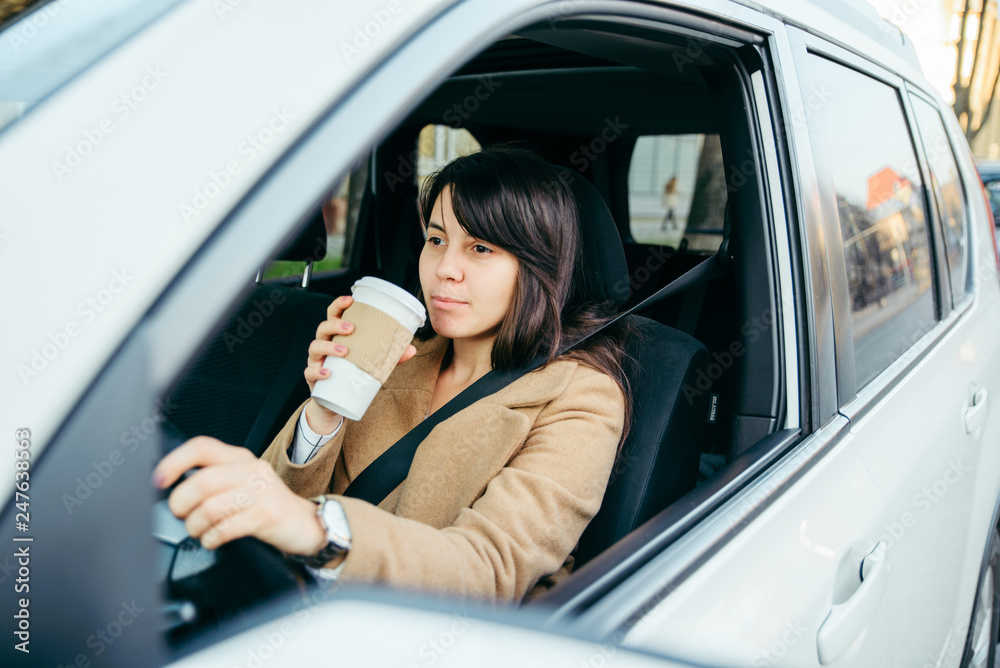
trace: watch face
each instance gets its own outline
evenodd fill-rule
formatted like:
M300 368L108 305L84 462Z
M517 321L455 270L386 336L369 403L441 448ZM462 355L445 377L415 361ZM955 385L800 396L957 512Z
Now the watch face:
M345 513L341 504L335 500L329 499L322 504L320 512L323 522L327 530L327 539L346 550L350 548L351 534L350 528Z

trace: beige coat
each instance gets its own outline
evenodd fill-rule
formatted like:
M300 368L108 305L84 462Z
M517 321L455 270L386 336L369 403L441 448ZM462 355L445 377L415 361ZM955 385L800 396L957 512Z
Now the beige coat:
M574 360L559 360L518 379L499 392L477 402L436 426L418 449L407 477L378 507L357 499L335 496L343 504L354 537L340 579L351 582L376 582L504 602L518 602L537 584L536 594L568 573L573 563L569 555L599 507L610 475L624 419L624 399L612 378ZM287 455L302 408L297 409L263 455L292 490L304 497L340 494L361 471L421 420L429 407L438 372L450 340L436 336L424 343L414 340L418 354L392 373L360 422L346 421L339 433L307 465L292 465Z

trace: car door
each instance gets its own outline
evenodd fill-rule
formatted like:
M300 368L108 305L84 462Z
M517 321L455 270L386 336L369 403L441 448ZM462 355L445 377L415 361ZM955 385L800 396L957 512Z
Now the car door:
M532 2L495 4L476 0L444 10L440 3L417 3L400 15L400 5L360 6L338 29L349 46L354 22L368 32L363 62L340 68L314 88L302 86L302 78L316 63L286 51L262 66L259 36L263 24L274 23L280 37L333 49L329 16L312 3L274 3L261 7L186 5L167 27L155 26L152 36L90 70L90 82L113 87L117 70L154 55L182 53L186 69L171 71L175 93L153 98L118 132L129 140L106 146L90 160L71 189L37 187L61 207L70 207L113 182L128 198L108 197L88 233L100 236L123 232L111 223L122 219L129 204L143 202L149 214L132 222L141 228L129 242L148 241L151 248L142 290L127 297L134 320L103 321L108 356L94 355L86 376L75 367L58 367L80 393L59 396L71 409L43 430L27 417L12 430L22 451L31 452L31 533L19 527L13 491L6 501L0 532L7 545L30 543L31 569L13 559L5 564L4 610L26 609L30 623L8 614L5 629L30 636L30 656L5 642L4 665L65 665L160 665L189 654L196 665L195 650L227 637L225 660L252 664L276 649L265 632L236 633L268 618L279 618L293 607L287 601L247 619L211 630L191 644L171 642L163 629L182 611L165 598L161 580L170 560L154 548L150 510L157 499L148 476L162 451L156 433L170 407L158 403L249 287L258 265L302 228L303 217L414 101L482 42L531 21L544 21L554 10ZM295 111L303 121L267 151L254 152L253 164L231 169L226 155L243 145L229 143L244 117L236 108L235 88L266 124L272 107L294 92L304 95ZM179 151L139 172L125 157L138 146L164 148L163 125L197 96L195 91L211 91L215 104L175 142L194 152ZM41 141L73 103L93 103L83 80L4 135L10 155L26 159L25 145ZM354 635L336 648L347 664L378 663L378 649L400 650L384 643L378 610L369 610L368 636ZM150 230L163 219L188 231L189 254L150 243ZM197 36L195 47L226 53L225 63L206 70L192 54L191 36ZM46 396L33 386L14 407L33 417ZM122 244L103 248L103 256L90 260L99 268L132 248ZM616 648L588 645L579 660L606 660ZM22 605L14 598L14 578L29 578L31 590ZM331 642L314 631L297 650ZM96 350L79 344L59 358L68 360ZM208 155L196 151L199 135L220 134L205 145ZM23 211L32 203L27 195L12 200ZM451 616L427 641L452 628ZM210 653L199 665L215 665L219 655ZM310 626L292 626L288 633L308 634ZM240 76L254 77L253 92L241 83ZM427 660L417 643L414 658ZM298 65L298 77L282 72ZM399 49L389 59L387 44Z
M756 51L765 65L747 75L747 105L760 134L747 172L760 176L767 208L776 286L772 299L780 313L775 325L783 341L783 386L788 407L782 427L729 465L730 479L714 498L683 507L687 514L656 539L669 545L619 579L611 591L577 612L577 625L591 633L619 634L625 644L722 665L816 666L836 660L882 668L893 665L893 604L886 586L891 566L880 549L885 497L865 464L847 419L838 413L834 323L828 269L826 230L805 117L810 107L822 103L823 90L801 87L783 23L741 6L714 3L698 10L764 37ZM685 525L686 532L667 538L677 525ZM644 528L647 535L657 530L655 520Z
M996 336L990 336L981 315L994 300L972 300L978 258L971 254L969 227L978 217L981 196L967 190L939 112L924 99L909 95L903 81L880 67L800 32L798 69L804 84L826 86L830 101L809 118L818 169L825 172L824 217L840 222L831 226L829 250L837 348L838 400L865 462L886 497L881 540L890 559L889 591L895 610L896 639L894 653L899 665L958 665L963 650L979 568L996 501L997 461L987 445L994 427L983 417L997 359ZM983 275L983 283L993 284L993 276Z

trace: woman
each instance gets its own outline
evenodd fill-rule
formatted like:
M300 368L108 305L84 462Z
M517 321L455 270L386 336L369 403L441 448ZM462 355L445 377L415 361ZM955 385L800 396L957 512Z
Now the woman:
M627 385L621 370L620 333L594 335L580 350L555 358L559 348L606 321L599 308L572 290L583 283L576 206L571 191L542 159L524 150L496 147L454 160L426 181L419 202L426 239L419 261L421 296L430 317L359 422L348 421L310 400L295 412L261 458L205 436L192 439L165 457L154 472L154 484L166 488L193 466L203 467L174 489L168 505L207 548L250 534L309 564L317 575L355 582L380 582L510 603L542 591L570 572L573 548L599 508L627 422ZM548 363L437 425L419 447L405 481L377 506L338 494L368 465L419 422L492 369L518 368L543 353ZM334 334L349 334L353 326L340 318L352 299L341 296L333 302L310 347L305 377L310 387L328 373L321 365L327 355L345 356L347 347L331 343Z
M662 198L662 203L666 211L661 227L661 231L665 231L668 221L673 229L677 229L677 222L675 216L675 209L677 205L677 177L673 176L665 183Z

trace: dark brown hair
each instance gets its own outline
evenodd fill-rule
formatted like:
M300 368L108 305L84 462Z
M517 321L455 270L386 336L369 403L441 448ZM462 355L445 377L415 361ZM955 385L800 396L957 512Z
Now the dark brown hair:
M492 368L502 370L522 367L541 354L553 362L560 348L610 321L606 306L586 295L577 204L572 192L547 162L527 150L505 146L495 146L455 159L428 177L420 191L419 206L421 220L426 229L434 204L444 187L450 187L452 209L463 230L472 237L497 246L514 255L518 262L517 282L511 308L501 322L491 353ZM564 355L612 376L625 396L626 419L619 449L628 431L631 412L631 392L623 368L625 325L620 321ZM433 332L429 321L417 334L422 340L430 337Z

